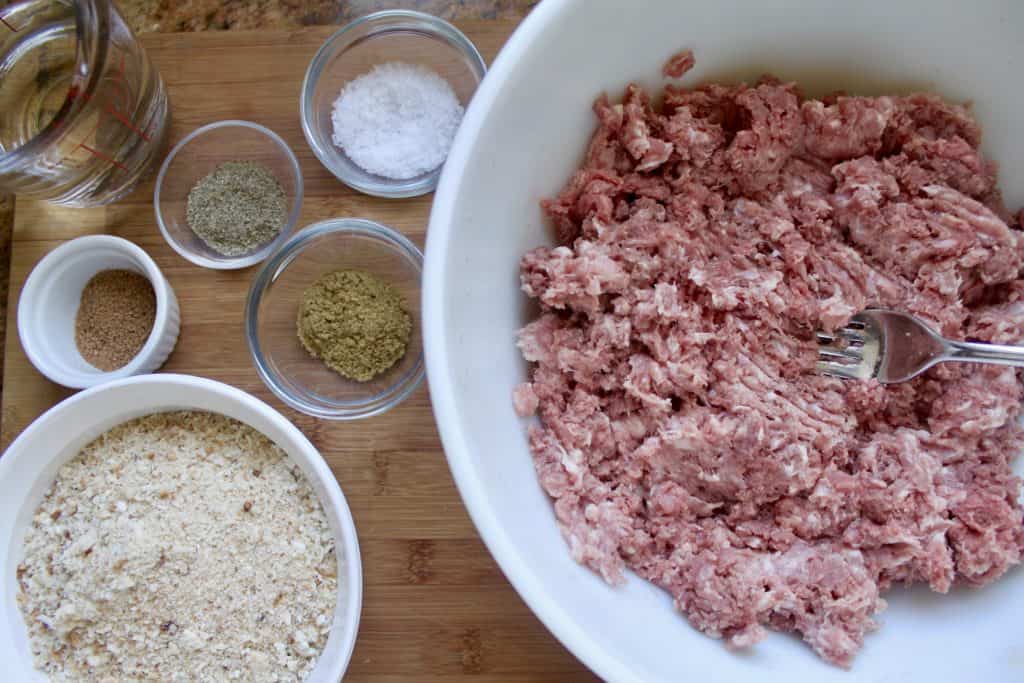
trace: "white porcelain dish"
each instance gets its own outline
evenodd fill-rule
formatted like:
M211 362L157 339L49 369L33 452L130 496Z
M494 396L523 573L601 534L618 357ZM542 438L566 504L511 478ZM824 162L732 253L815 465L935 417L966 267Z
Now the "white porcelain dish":
M44 257L31 272L24 286L19 300L17 320L19 337L27 356L36 369L52 381L71 388L86 388L124 377L154 372L162 366L176 345L180 327L180 311L175 293L155 262L142 248L124 239L108 235L96 235L78 238L62 244ZM89 364L78 351L75 341L75 321L82 292L89 280L98 273L110 269L130 270L145 276L153 286L156 298L156 313L152 331L137 355L123 367L105 372Z
M142 415L171 410L198 410L216 412L242 421L272 439L301 469L322 503L336 542L340 591L334 614L334 625L324 651L306 683L337 683L347 667L356 637L361 606L362 578L359 548L354 523L345 499L332 472L310 441L287 419L262 401L236 388L204 378L167 374L124 379L88 390L67 399L38 418L11 445L0 460L0 618L0 659L4 681L45 682L47 676L33 669L25 625L14 598L17 592L16 569L23 556L23 539L34 512L61 465L79 452L84 445L116 425Z
M1009 206L1024 205L1024 93L1018 83L1024 67L1024 4L1003 0L966 4L914 0L843 3L790 0L768 3L751 0L687 1L547 0L536 8L510 39L475 96L447 162L433 206L427 244L424 284L424 337L433 406L451 469L476 526L512 584L554 634L602 678L612 681L673 681L787 683L925 683L1024 680L1024 636L1018 615L1024 600L1024 572L1019 568L984 590L957 590L950 596L936 596L923 589L892 591L880 631L869 636L850 673L827 665L795 637L774 634L748 654L736 654L690 627L663 591L631 575L626 585L615 589L572 561L555 523L550 503L539 487L527 448L525 422L514 416L509 395L528 370L513 343L530 310L518 289L517 262L525 251L552 239L537 202L556 193L579 165L595 123L589 106L600 91L618 93L631 79L657 87L665 58L682 48L694 48L698 65L687 81L753 79L765 70L802 83L819 93L840 88L865 94L929 89L955 99L970 100L986 132L985 151L1002 164L1001 183Z

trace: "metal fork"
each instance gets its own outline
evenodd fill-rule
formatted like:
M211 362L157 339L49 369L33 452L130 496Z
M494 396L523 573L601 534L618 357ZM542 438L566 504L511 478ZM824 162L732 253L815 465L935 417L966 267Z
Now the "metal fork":
M926 324L909 314L883 309L868 309L856 315L847 326L831 334L817 332L819 345L816 368L820 373L848 379L876 379L882 383L895 383L910 380L939 362L952 361L985 363L1024 367L1024 347L954 341L942 338Z

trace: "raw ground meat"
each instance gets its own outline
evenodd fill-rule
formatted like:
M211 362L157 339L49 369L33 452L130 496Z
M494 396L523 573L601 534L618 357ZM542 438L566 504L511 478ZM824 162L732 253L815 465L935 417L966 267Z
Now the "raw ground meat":
M538 472L574 557L616 583L626 567L666 589L695 627L738 648L763 639L767 628L798 632L826 661L849 666L886 602L879 595L896 583L924 582L942 594L956 584L986 585L1021 561L1024 543L1019 481L1010 468L1024 441L1018 419L1024 384L1015 369L969 365L942 365L910 383L847 382L814 374L815 329L833 330L866 306L892 307L918 315L949 336L1013 344L1024 339L1024 241L1019 220L1002 206L993 165L979 154L980 129L965 109L932 95L806 99L794 85L767 78L756 85L666 86L658 108L641 88L630 85L621 104L600 98L593 107L600 123L581 167L558 198L543 203L561 244L532 250L521 259L522 290L540 302L541 315L520 332L519 346L532 367L531 381L515 390L516 412L540 416L528 435ZM668 74L690 67L684 53L665 67Z
M692 50L684 50L674 55L667 61L663 67L663 74L665 77L679 79L686 73L692 69L695 64L695 57Z

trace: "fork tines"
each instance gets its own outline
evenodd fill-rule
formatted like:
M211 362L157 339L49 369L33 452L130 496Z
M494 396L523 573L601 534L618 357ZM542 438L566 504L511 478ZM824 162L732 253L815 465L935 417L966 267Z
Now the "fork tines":
M843 378L857 378L861 376L861 366L863 359L864 333L865 325L859 321L854 320L844 327L839 329L833 334L820 331L816 331L816 337L819 344L816 368L818 372Z

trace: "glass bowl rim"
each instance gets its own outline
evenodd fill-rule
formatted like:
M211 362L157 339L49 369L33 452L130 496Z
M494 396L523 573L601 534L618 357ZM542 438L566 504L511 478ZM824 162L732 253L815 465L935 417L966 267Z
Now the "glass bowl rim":
M422 343L414 351L418 354L413 366L383 391L367 399L326 407L292 391L281 380L281 374L270 367L259 339L258 328L260 303L269 286L309 247L322 237L343 236L354 236L382 241L397 249L411 269L419 276L420 282L416 287L421 290L423 253L408 237L394 229L371 220L360 218L333 218L316 222L300 230L265 263L252 281L245 306L245 328L247 342L256 370L264 384L280 399L291 407L305 414L322 419L335 420L353 420L380 415L404 401L424 381L425 363ZM422 320L418 326L422 336Z

